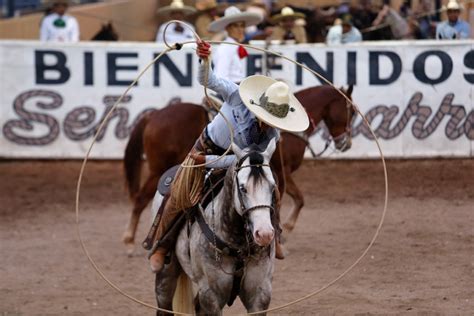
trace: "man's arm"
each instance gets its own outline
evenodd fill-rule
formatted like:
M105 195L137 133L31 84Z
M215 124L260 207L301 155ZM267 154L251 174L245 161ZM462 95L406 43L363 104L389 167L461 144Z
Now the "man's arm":
M78 42L80 38L79 24L75 18L71 18L72 26L70 33L70 40L73 42Z
M207 88L211 89L218 93L223 97L225 101L228 101L230 97L234 92L238 90L238 86L231 81L224 78L220 78L215 75L210 66L210 62L205 62L201 61L198 74L198 78L201 85L206 86L206 75L207 77ZM210 45L205 42L198 43L197 53L198 57L205 60L209 60L210 52Z
M205 156L206 160L206 168L213 168L224 169L229 167L233 164L236 159L236 155L227 155L217 160L220 157L216 155L207 155Z
M48 39L48 32L47 27L45 22L47 21L47 17L44 17L41 23L40 30L40 40L43 41L47 41Z

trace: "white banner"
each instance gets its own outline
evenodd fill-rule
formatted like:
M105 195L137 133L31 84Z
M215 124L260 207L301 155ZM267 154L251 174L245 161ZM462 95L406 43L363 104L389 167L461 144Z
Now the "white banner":
M471 157L474 152L474 105L473 101L474 67L474 41L379 42L331 47L320 45L276 46L271 48L320 72L339 87L354 84L353 100L368 118L380 139L386 157ZM83 158L101 119L136 76L164 47L154 43L108 43L48 44L32 41L0 41L0 124L2 131L0 142L0 157L15 158ZM204 93L196 78L198 61L192 49L188 47L169 53L148 70L113 116L92 152L93 158L122 158L127 139L134 124L146 110L162 108L176 97L186 102L200 103ZM353 147L343 154L330 149L322 156L333 158L365 158L378 157L378 149L358 117L353 124ZM294 91L321 84L312 74L277 57L271 70L271 77L282 78L291 85ZM262 72L262 53L251 50L247 62L248 75ZM325 133L320 132L310 140L315 151L323 150Z

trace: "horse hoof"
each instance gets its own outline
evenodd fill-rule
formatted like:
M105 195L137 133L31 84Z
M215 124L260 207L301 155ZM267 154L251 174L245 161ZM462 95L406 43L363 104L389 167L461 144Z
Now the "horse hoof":
M133 257L135 248L133 244L127 244L126 246L127 250L126 248L126 253L128 257Z
M128 244L133 244L134 242L134 236L129 233L130 232L125 232L123 235L122 239L123 243Z

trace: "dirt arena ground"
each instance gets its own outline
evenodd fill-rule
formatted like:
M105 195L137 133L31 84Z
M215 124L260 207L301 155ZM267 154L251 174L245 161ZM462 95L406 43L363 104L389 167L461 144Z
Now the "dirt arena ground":
M388 161L390 193L388 214L379 238L367 256L349 275L322 294L274 314L337 315L472 315L474 308L474 160L428 160ZM153 311L128 300L107 286L93 270L83 254L76 235L74 207L75 187L81 162L34 162L2 161L0 165L0 315L154 315ZM288 257L276 265L272 306L286 303L325 285L353 263L370 241L380 218L383 204L383 179L381 163L377 161L318 161L306 163L295 175L306 197L306 203L296 228L287 241ZM81 229L91 255L109 278L124 290L140 299L153 304L153 276L148 269L144 251L137 246L134 257L127 257L120 238L129 214L130 204L124 189L121 162L91 162L86 169L81 201ZM138 240L142 240L148 227L149 216L147 211L142 218ZM244 312L238 301L231 309L226 309L227 314Z

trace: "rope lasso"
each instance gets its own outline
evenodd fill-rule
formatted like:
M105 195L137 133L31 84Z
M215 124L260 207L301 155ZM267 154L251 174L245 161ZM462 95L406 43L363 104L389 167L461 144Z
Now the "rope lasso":
M351 105L362 118L375 140L379 151L383 166L385 183L385 199L383 211L377 228L369 244L360 256L345 270L337 277L322 287L298 299L276 307L261 311L248 313L249 315L280 310L305 300L322 292L338 281L346 275L363 259L375 242L378 236L384 221L386 215L388 202L388 179L385 160L379 141L366 118L355 104L342 92L323 76L302 64L278 53L269 50L242 44L220 41L211 41L208 43L233 45L237 46L240 45L280 57L295 64L312 73L337 90ZM167 49L154 58L139 74L115 103L103 120L99 126L87 151L80 169L76 190L75 210L76 218L76 229L81 246L87 258L93 267L106 283L119 293L137 303L149 308L160 311L178 315L189 315L191 314L177 312L164 309L145 302L125 292L106 277L90 255L84 242L80 230L79 205L80 195L80 191L84 170L94 144L103 128L116 108L121 102L124 97L150 67L164 55L173 50L178 50L186 44L195 43L195 41L190 41L170 46L165 40ZM167 23L165 27L165 32L170 23L181 23L183 22L174 20ZM231 129L230 122L226 121ZM196 33L193 34L200 40ZM195 165L191 167L197 167L200 165ZM216 161L224 156L215 159ZM184 23L185 26L189 27Z

